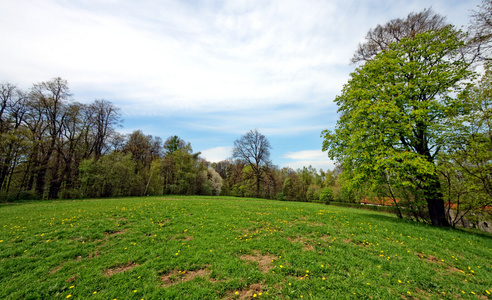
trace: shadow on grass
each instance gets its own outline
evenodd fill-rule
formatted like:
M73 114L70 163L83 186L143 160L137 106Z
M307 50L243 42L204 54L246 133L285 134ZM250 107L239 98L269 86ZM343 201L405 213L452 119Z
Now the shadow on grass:
M396 216L397 215L393 216L387 213L365 213L364 217L375 220L388 222L396 224L405 224L422 228L426 227L432 230L443 231L453 231L461 234L477 236L477 237L491 239L492 235L491 233L485 232L475 228L449 227L439 227L424 223L404 219L400 219Z

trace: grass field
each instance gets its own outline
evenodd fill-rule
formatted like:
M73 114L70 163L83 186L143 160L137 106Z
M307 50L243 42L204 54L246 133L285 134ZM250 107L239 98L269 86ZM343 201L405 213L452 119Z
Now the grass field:
M367 211L316 204L235 198L187 197L131 198L41 202L0 205L0 299L268 299L492 299L492 237L484 233L475 233L432 227L400 220L391 215Z

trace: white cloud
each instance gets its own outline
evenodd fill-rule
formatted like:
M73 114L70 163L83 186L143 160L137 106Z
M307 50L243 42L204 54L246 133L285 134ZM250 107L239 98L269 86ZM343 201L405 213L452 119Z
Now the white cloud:
M310 165L318 170L322 169L326 170L334 168L334 162L328 158L326 153L320 150L304 150L296 152L288 152L283 155L283 158L292 160L282 164L282 167L289 167L295 170L304 166L308 166Z
M292 159L297 160L324 160L328 159L326 153L320 150L302 150L304 151L293 152L289 152L284 155L284 158Z
M213 162L217 162L228 159L232 156L232 147L216 147L214 148L208 149L201 151L201 157L202 157L208 161Z

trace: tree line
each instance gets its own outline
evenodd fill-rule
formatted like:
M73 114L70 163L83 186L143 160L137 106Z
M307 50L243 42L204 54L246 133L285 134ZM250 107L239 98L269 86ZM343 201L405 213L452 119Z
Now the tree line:
M88 105L73 101L66 79L55 78L49 81L34 84L29 90L23 91L10 83L0 84L0 196L3 201L26 199L46 199L92 197L109 197L171 193L176 194L220 194L221 181L218 174L204 161L199 158L199 153L193 154L191 146L175 136L163 142L161 138L145 134L138 130L128 135L118 134L117 129L122 121L119 109L108 100L96 100Z
M193 195L223 195L290 200L319 200L321 191L327 184L331 172L317 171L310 167L295 171L288 168L280 169L269 161L270 145L266 138L255 130L249 132L235 142L235 150L231 159L217 163L211 163L200 157L200 153L194 153L191 144L176 136L172 136L165 140L145 134L139 130L125 136L117 131L122 122L119 108L108 100L95 100L91 103L85 104L74 101L66 79L55 78L49 81L34 84L29 90L24 91L9 83L1 83L0 91L0 200L7 201L30 199L43 199L132 196L174 194ZM250 152L252 145L258 152Z

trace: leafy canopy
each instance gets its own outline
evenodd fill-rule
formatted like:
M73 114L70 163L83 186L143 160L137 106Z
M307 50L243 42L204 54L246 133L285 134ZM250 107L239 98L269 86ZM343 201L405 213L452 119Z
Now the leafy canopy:
M395 183L406 186L425 185L425 179L429 175L435 176L436 172L434 161L446 139L442 134L449 118L457 116L461 113L462 106L456 96L466 85L462 82L472 76L467 64L462 60L458 51L463 45L460 33L449 26L440 30L424 32L390 45L388 49L380 53L353 72L351 78L335 101L339 107L340 118L333 133L327 129L321 133L324 137L323 148L331 158L343 163L344 175L350 185L358 185L364 183L391 179Z

